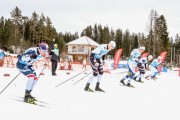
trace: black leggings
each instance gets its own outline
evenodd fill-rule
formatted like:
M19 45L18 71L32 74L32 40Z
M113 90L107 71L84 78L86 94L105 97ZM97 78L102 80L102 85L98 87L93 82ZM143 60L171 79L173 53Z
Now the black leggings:
M52 73L53 75L56 74L57 64L58 62L53 60L52 62L51 60L52 64Z
M90 62L93 72L94 77L95 76L99 75L97 74L103 75L103 64L102 64L100 59L94 57L94 54L91 54L90 57Z

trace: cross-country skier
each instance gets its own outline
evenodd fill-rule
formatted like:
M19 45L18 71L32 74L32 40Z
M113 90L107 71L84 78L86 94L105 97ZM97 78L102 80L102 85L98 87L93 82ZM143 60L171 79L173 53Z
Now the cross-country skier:
M120 79L120 83L122 83L122 84L127 86L130 87L134 87L134 86L130 84L132 83L130 83L133 78L135 75L135 69L137 65L140 61L138 59L141 55L142 51L143 53L145 49L145 47L140 47L137 49L132 49L134 50L130 53L130 57L127 63L128 67L129 70L127 75L121 80ZM126 85L125 80L127 80L127 84Z
M150 76L152 78L150 79L156 80L157 78L156 77L159 71L158 72L158 67L160 63L161 65L161 61L159 64L158 59L154 59L150 65L149 64L150 74L149 74L145 77L148 81Z
M85 87L84 90L87 91L93 92L94 91L89 88L89 87L91 83L94 79L95 78L99 77L98 78L98 79L95 89L95 91L99 91L104 92L99 86L100 86L100 84L103 74L103 68L104 58L105 56L108 52L116 47L116 43L114 41L110 41L109 44L103 44L99 46L91 52L90 58L90 62L93 72L93 76L90 78Z
M144 57L140 58L140 60L138 64L137 65L137 66L139 70L139 72L133 79L138 82L142 82L143 84L142 78L143 80L145 73L146 68L147 70L147 62L152 60L153 58L153 56L151 55L146 56L148 57ZM136 79L139 78L138 80Z
M33 89L34 86L37 80L37 76L35 71L32 65L32 64L40 58L42 57L46 57L48 54L48 45L46 43L42 43L37 47L32 47L26 50L23 54L18 56L18 60L16 64L17 67L21 72L22 73L26 76L28 77L28 79L26 85L25 91L24 102L31 103L31 104L35 104L35 98L30 94Z

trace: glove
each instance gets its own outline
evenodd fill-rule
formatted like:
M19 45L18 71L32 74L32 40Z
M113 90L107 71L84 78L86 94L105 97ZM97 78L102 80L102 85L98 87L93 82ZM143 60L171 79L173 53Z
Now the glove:
M51 51L50 50L49 55L53 55L55 53Z
M27 64L24 68L23 70L28 70L28 69L32 71L35 71L32 65L30 64L31 65Z
M142 60L143 63L146 63L146 60Z
M32 54L34 55L30 55L30 58L36 59L38 56L37 54Z

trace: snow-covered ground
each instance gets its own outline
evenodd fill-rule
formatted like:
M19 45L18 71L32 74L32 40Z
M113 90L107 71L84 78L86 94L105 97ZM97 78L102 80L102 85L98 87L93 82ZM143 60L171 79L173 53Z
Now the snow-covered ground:
M87 81L91 75L88 76L77 83L78 84L72 85L75 83L81 78L88 74L83 73L69 81L65 82L64 84L60 85L59 84L65 81L69 78L83 71L82 66L78 65L73 65L74 70L69 72L71 74L65 74L69 71L57 70L58 76L51 76L51 70L47 69L43 71L44 75L41 75L32 93L37 99L49 103L47 104L40 103L48 107L43 107L32 105L14 100L17 99L21 100L24 95L24 89L26 84L27 78L21 74L17 78L0 96L0 118L3 120L10 120L14 119L19 120L180 120L180 114L179 116L180 106L180 78L177 71L162 72L162 74L157 76L158 77L157 81L149 80L145 80L144 79L145 83L141 83L133 82L131 83L137 88L130 88L120 85L119 80L126 74L122 72L128 69L122 69L112 70L111 74L105 73L100 87L106 91L106 93L95 92L93 93L86 92L83 90ZM1 73L0 78L0 91L20 72L15 68L0 68ZM90 87L94 89L96 82L95 80ZM6 77L2 76L6 73L10 73L10 77ZM37 70L37 74L41 73L42 67ZM87 69L87 73L91 73L91 69ZM54 87L58 85L58 87Z

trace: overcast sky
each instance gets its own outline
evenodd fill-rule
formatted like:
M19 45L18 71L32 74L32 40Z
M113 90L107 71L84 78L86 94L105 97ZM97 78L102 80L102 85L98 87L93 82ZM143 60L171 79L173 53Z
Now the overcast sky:
M3 16L6 18L10 18L10 12L15 9L16 5L22 12L22 15L25 16L31 17L34 11L41 16L41 12L46 16L50 17L54 26L58 32L65 32L65 31L73 33L76 32L80 32L89 25L93 25L93 27L95 23L105 26L107 25L114 30L119 28L124 31L128 28L131 33L134 32L136 33L141 32L147 34L146 27L149 19L148 18L150 13L152 9L158 12L159 15L164 15L167 23L169 35L174 38L177 33L180 34L180 0L0 0L0 17Z

